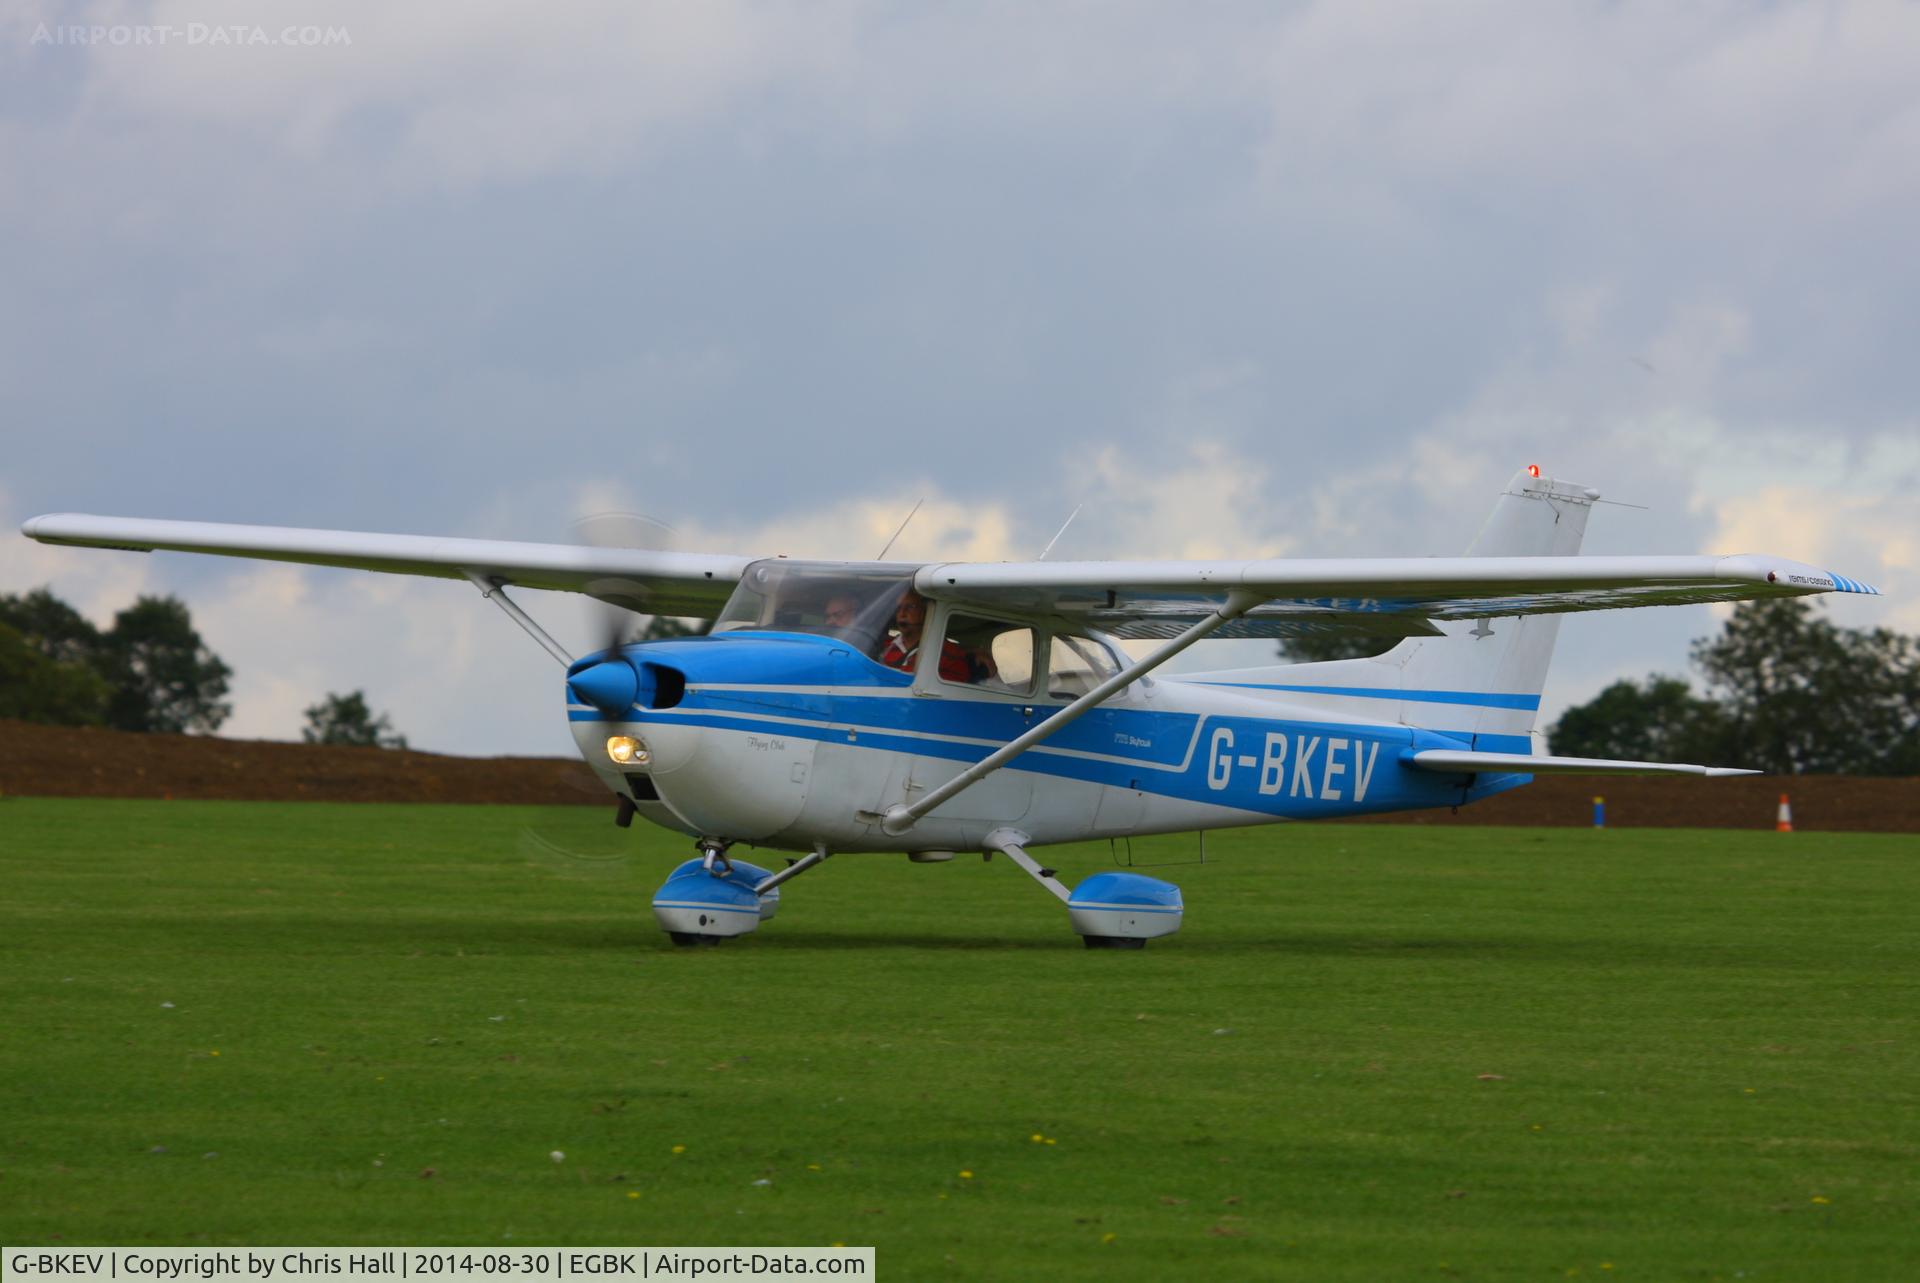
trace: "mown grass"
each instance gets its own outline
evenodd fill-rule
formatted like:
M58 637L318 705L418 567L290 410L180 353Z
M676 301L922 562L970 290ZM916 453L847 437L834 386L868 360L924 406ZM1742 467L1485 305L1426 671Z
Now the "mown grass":
M1920 1255L1919 842L1861 835L1294 826L1210 837L1208 864L1160 871L1185 888L1184 933L1131 955L1083 951L1058 906L1003 861L919 867L896 857L841 857L790 885L778 920L717 950L673 950L653 926L646 901L685 841L655 830L616 831L598 810L15 800L0 802L0 1233L7 1243L875 1244L882 1278L1716 1279L1910 1278ZM1071 880L1110 863L1105 844L1048 853Z

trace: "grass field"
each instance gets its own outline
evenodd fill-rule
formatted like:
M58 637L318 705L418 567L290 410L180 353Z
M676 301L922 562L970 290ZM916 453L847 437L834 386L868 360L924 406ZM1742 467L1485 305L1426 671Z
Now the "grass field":
M0 1241L25 1243L876 1244L880 1278L1714 1279L1912 1278L1920 1267L1920 841L1864 835L1301 826L1213 836L1206 865L1160 871L1186 891L1187 928L1139 954L1083 951L1056 904L1004 861L914 867L899 857L840 857L788 886L780 917L757 935L713 950L674 950L654 928L646 901L685 841L655 830L617 831L598 810L9 800L0 814ZM1069 881L1111 863L1105 844L1049 853Z

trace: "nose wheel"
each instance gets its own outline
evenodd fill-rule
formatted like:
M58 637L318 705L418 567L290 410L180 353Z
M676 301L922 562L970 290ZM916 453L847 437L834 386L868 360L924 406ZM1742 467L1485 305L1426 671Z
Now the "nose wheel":
M778 873L727 856L729 841L707 837L696 844L698 855L676 867L653 897L652 905L657 922L676 947L712 947L726 938L748 934L775 914L780 900L780 884L824 861L829 856L823 845Z
M669 938L674 945L682 947L710 947L717 946L723 937L716 935L706 935L693 932L668 932Z

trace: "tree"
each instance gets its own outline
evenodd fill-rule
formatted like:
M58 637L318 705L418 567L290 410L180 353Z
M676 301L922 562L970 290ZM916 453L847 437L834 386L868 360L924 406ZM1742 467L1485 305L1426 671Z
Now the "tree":
M232 711L224 700L232 670L211 653L194 630L187 607L174 597L143 597L117 615L113 628L104 634L68 604L43 587L26 594L0 596L0 624L11 632L0 677L0 708L16 710L9 715L59 724L106 724L119 729L142 732L212 732Z
M701 620L691 621L676 617L656 615L647 617L647 623L636 635L635 640L644 641L671 639L705 635L711 630L711 621Z
M1772 773L1920 775L1920 650L1913 639L1885 629L1862 630L1838 628L1800 598L1776 598L1739 604L1719 636L1696 639L1691 652L1707 683L1699 697L1679 678L1654 676L1641 683L1617 682L1585 705L1569 709L1549 732L1554 751L1563 755L1702 762L1753 767Z
M1774 773L1920 774L1920 655L1912 639L1883 628L1868 631L1836 627L1802 599L1782 598L1740 604L1718 638L1696 640L1691 653L1728 719L1731 738L1746 763Z
M51 660L92 666L98 664L103 639L98 629L70 605L54 596L48 588L42 587L22 596L0 595L0 622L17 630L29 645Z
M1278 646L1280 658L1292 663L1306 663L1372 657L1384 653L1395 645L1400 639L1369 634L1355 634L1336 631L1323 631L1281 638Z
M108 725L128 731L166 733L212 733L231 713L232 707L221 698L226 695L231 669L207 648L192 626L189 611L176 597L142 597L131 607L120 612L101 646L99 669L114 689L106 714Z
M86 663L65 662L48 657L40 646L14 626L0 622L0 717L54 725L97 725L103 722L111 691L106 681Z
M302 732L303 741L313 744L349 745L398 749L406 749L406 738L393 733L388 716L384 712L376 718L372 716L363 691L356 690L348 695L329 693L321 703L306 709L307 725Z
M99 674L102 635L84 616L43 587L26 594L0 596L0 716L55 725L97 725L103 722L111 694L109 683Z
M1552 753L1567 756L1648 761L1709 762L1727 755L1726 721L1717 704L1696 696L1685 679L1654 674L1642 682L1623 680L1613 683L1587 704L1568 709L1549 732Z

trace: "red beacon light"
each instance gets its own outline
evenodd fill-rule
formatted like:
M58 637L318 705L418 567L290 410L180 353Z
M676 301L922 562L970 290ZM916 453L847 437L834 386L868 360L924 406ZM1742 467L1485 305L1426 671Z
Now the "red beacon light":
M1527 468L1527 472L1530 477L1536 479L1541 475L1539 465L1535 464L1530 464Z

